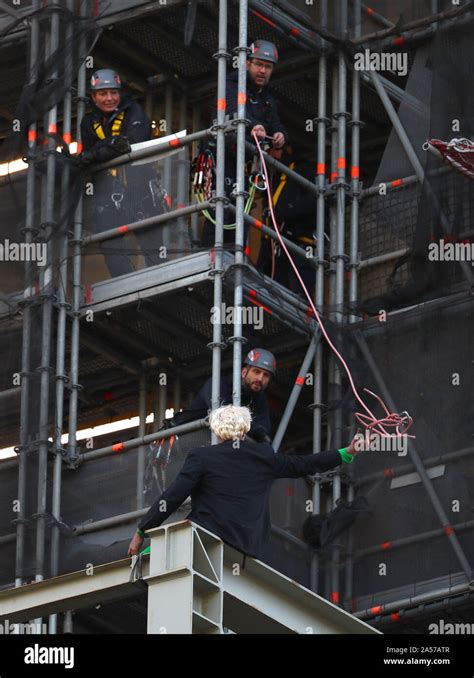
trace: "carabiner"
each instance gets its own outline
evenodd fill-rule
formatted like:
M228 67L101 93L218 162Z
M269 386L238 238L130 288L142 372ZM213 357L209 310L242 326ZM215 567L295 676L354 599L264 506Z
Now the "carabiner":
M251 183L253 183L256 189L262 191L266 191L267 187L265 177L262 173L258 172L255 172L250 175L250 179Z
M114 192L111 196L112 202L113 200L114 205L117 210L121 208L121 203L123 200L123 194L118 192Z

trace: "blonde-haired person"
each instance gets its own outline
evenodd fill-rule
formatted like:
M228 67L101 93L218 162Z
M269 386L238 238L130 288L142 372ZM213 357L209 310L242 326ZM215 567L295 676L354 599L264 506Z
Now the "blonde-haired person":
M275 452L269 444L250 441L244 437L251 427L251 415L248 408L228 405L211 411L209 419L211 429L219 439L219 444L194 449L189 452L182 469L172 484L162 494L141 521L131 541L128 552L130 556L139 552L147 530L160 525L191 495L192 509L187 519L205 528L241 552L258 558L270 532L269 496L273 481L279 478L296 478L327 471L343 463L350 463L357 452L354 439L348 448L327 451L316 454L286 456Z
M252 417L249 408L230 405L219 408L211 412L209 416L209 424L211 429L215 434L221 443L228 440L243 440L251 427Z

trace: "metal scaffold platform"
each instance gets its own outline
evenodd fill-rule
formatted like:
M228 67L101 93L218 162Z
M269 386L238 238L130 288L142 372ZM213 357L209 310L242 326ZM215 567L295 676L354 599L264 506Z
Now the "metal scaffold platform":
M255 559L249 559L242 564L242 555L199 526L185 521L150 531L151 549L149 556L142 556L130 572L130 559L110 563L98 567L91 577L85 571L72 573L15 590L0 592L0 620L7 619L13 624L59 611L75 610L76 615L95 605L121 600L124 615L129 606L137 608L143 591L147 597L141 612L147 619L147 633L162 634L220 634L224 633L279 634L323 634L328 633L377 634L373 628Z

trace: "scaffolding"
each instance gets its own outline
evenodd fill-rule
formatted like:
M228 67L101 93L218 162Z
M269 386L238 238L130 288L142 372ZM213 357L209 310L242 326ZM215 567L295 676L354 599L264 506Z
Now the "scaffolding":
M205 419L160 431L170 394L157 377L164 372L173 379L172 403L175 411L182 407L183 378L195 385L211 369L213 408L219 404L221 370L232 369L234 404L240 404L242 359L246 342L241 311L246 303L264 311L269 327L260 340L250 329L246 335L281 356L286 380L282 400L288 398L274 435L274 450L341 448L356 430L343 407L345 377L336 358L325 353L319 326L305 300L255 269L245 246L245 227L276 241L279 236L261 219L246 213L245 163L255 147L247 141L246 96L239 97L237 117L231 122L220 105L213 126L202 129L203 110L193 109L192 133L171 134L166 143L149 146L93 168L93 175L136 163L159 162L165 187L175 189L171 210L97 233L85 232L85 193L73 204L72 228L59 229L59 237L52 237L57 224L69 223L71 166L59 160L58 143L69 144L75 118L77 144L81 148L81 122L85 114L87 67L83 60L77 74L65 73L69 86L62 101L49 109L45 120L33 120L28 127L28 166L25 179L6 178L0 189L25 182L24 242L44 244L48 257L37 278L31 261L24 264L24 291L1 297L0 322L17 336L21 324L21 385L1 392L6 441L16 440L16 421L20 421L16 459L0 462L1 475L17 479L15 531L0 535L0 543L15 547L14 584L7 572L0 583L6 590L61 575L61 539L132 525L147 511L144 480L148 445L156 440L189 435L192 443L208 439ZM372 351L371 339L382 333L378 320L362 318L357 308L365 274L375 269L386 273L388 264L409 251L409 246L384 251L385 242L363 251L371 231L361 228L361 209L380 195L378 184L364 189L361 179L362 85L368 88L394 129L414 173L385 183L389 194L428 185L423 167L394 106L410 99L404 90L375 71L350 70L347 48L365 47L375 53L402 45L409 49L447 29L473 18L468 7L452 8L431 0L429 16L417 17L398 27L380 11L371 10L358 0L338 0L335 9L322 0L311 14L284 0L220 0L210 16L216 19L213 55L217 63L217 102L225 102L229 62L235 57L239 93L246 93L249 29L267 31L292 47L293 68L316 68L317 83L314 149L309 153L317 167L314 183L266 153L268 165L313 195L316 209L313 252L315 306L338 329L350 328L365 368L392 412L401 409ZM377 554L378 546L357 544L360 529L349 531L346 542L337 540L325 554L309 549L291 528L305 513L296 506L311 498L312 514L330 513L342 500L352 502L357 488L388 477L386 468L357 477L354 470L336 470L299 485L286 483L287 501L271 537L281 546L275 567L284 571L296 551L309 565L308 587L371 625L401 622L422 605L445 603L446 611L459 595L464 605L472 585L472 540L467 539L473 521L451 522L430 468L467 459L472 448L462 439L457 450L427 458L410 442L410 466L396 465L391 478L416 473L439 526L390 541L391 550L429 539L446 539L452 554L449 572L425 582L426 592L413 596L409 585L378 590L373 581L355 605L354 570L362 560ZM64 517L64 486L71 488L73 475L93 462L119 456L124 459L122 471L136 476L125 505L130 509L71 525ZM170 251L176 227L176 256L160 264L107 280L84 281L84 255L95 246L152 228ZM92 392L116 385L120 412L139 412L139 428L132 438L107 437L101 447L83 450L77 438L82 402L91 423L96 403L81 380L80 351L101 360L98 370L89 369L95 358L87 358L84 374ZM30 11L14 12L18 30L1 38L0 49L27 37L29 48L28 82L34 83L41 60L46 61L59 47L61 2L50 0L47 20L41 14L39 0L34 0ZM199 203L190 196L186 167L199 142L213 139L216 144L216 194ZM388 315L408 325L419 314L456 308L469 313L473 270L463 261L451 293ZM114 14L100 13L100 3L80 2L79 19L95 19L101 28L166 11L146 3L122 6ZM164 86L165 115L169 130L177 106L180 130L186 130L190 93L167 79ZM310 402L312 434L298 437L291 425L312 366L313 381ZM235 134L237 144L235 206L229 205L224 188L227 135ZM200 215L207 210L215 213L215 242L212 250L196 247ZM212 323L211 337L205 328L209 306L219 308L228 300L235 310L231 334L222 323ZM231 252L224 247L224 213L235 211L235 242ZM283 239L296 259L309 260L305 249L287 238ZM34 526L34 573L25 564L31 543L30 527ZM238 21L238 44L230 49L228 29ZM52 606L48 633L59 633L57 612ZM169 363L169 348L176 341L182 362ZM123 382L126 374L137 385L134 398ZM45 147L38 149L38 129L47 130ZM146 432L150 400L154 414L153 430ZM35 485L36 506L30 507L28 497L30 484ZM150 113L154 107L154 93L150 88L145 104ZM195 87L195 96L210 90L208 81ZM66 41L75 40L72 22L66 27ZM39 347L33 340L36 322L41 326ZM167 11L184 9L178 1L168 3ZM127 44L127 31L118 34L118 46ZM75 16L76 2L67 0L67 10ZM442 232L450 232L440 207ZM381 29L362 34L366 23ZM186 15L189 33L192 41L192 15ZM63 134L57 135L59 107ZM202 349L211 350L211 368ZM68 445L61 442L67 425ZM111 340L120 335L122 349ZM109 372L98 377L105 363ZM444 176L452 169L435 170ZM178 106L172 96L180 91ZM108 411L100 406L101 420ZM40 50L40 35L47 47ZM223 352L231 345L232 357Z

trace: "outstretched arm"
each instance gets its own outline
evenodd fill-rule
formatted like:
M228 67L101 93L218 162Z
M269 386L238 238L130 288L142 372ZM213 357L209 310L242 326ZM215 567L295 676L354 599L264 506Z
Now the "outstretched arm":
M328 471L338 466L343 463L351 463L355 455L359 451L355 446L355 437L348 447L337 450L332 450L321 452L317 454L299 455L291 455L275 454L274 470L275 478L296 478Z
M186 499L198 485L203 474L203 466L200 452L197 450L191 450L188 455L184 464L180 472L168 489L164 491L140 522L139 526L130 543L128 553L131 556L136 554L140 549L144 538L146 530L161 525Z

